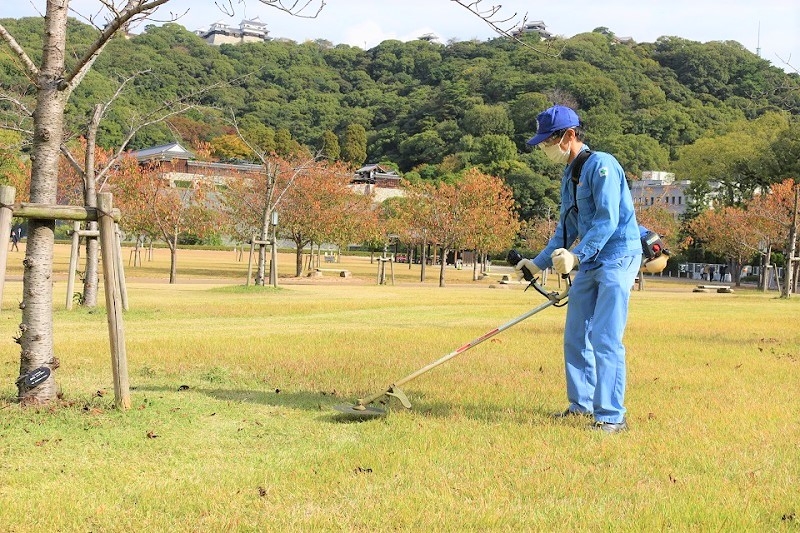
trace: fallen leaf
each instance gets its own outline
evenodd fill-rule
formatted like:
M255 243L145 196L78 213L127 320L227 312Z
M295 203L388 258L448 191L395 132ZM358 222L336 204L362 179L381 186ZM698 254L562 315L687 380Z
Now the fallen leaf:
M146 436L148 437L146 438L152 439L157 438L159 435L152 431L148 431Z

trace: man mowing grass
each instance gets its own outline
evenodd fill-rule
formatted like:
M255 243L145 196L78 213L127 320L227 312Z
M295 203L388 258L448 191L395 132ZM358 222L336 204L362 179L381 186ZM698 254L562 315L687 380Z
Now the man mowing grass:
M625 348L622 341L627 319L630 290L641 263L642 247L631 194L622 167L611 154L590 151L583 141L583 127L576 113L571 108L555 105L537 116L537 133L527 144L540 147L552 161L566 165L562 176L560 218L554 235L534 260L523 259L514 267L520 272L524 266L534 274L551 266L558 274L567 275L575 268L579 269L570 289L564 336L564 349L568 407L554 417L594 416L593 429L614 433L627 430L624 402L626 383ZM577 238L580 242L570 251Z

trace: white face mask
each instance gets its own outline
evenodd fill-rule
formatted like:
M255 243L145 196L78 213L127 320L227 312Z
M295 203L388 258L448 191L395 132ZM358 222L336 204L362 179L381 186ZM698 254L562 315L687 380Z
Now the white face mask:
M564 164L568 162L570 154L569 145L566 150L561 150L561 143L563 140L563 135L559 142L551 145L540 144L539 146L548 158L555 163Z

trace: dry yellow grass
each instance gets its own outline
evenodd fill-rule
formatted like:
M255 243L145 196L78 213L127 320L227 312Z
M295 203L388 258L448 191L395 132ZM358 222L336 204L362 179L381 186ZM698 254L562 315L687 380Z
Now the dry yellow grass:
M561 344L564 310L550 308L403 387L416 407L410 413L395 406L386 418L360 423L337 423L331 407L384 389L388 384L538 304L542 297L519 286L490 289L491 281L470 282L471 272L449 270L453 283L440 290L433 268L425 285L412 274L384 287L374 283L378 267L362 257L344 260L354 278L283 279L281 289L242 288L247 263L237 263L232 252L180 252L181 277L178 286L165 284L168 252L158 249L152 272L142 277L128 268L131 309L125 316L134 409L121 413L113 409L106 323L102 311L63 311L63 274L56 275L56 350L63 364L57 375L68 403L52 409L22 409L12 402L19 353L11 338L17 328L20 282L9 280L0 317L2 365L0 416L0 530L104 531L469 530L754 531L796 529L800 514L800 427L796 407L800 400L800 333L796 328L799 300L783 301L745 289L731 294L693 294L688 283L650 281L647 292L633 292L628 336L630 433L611 437L584 430L584 421L551 422L547 414L565 406Z

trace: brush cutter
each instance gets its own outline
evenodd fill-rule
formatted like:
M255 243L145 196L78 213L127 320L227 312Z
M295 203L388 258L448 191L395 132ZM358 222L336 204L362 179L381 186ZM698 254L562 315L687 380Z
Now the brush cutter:
M379 400L385 405L391 397L398 399L404 408L411 409L412 405L407 396L399 387L440 365L532 316L551 306L559 307L565 305L569 290L569 286L562 292L548 292L538 283L538 279L525 269L525 280L541 294L547 298L547 302L543 303L537 307L467 343L437 360L394 382L386 389L363 399L358 399L354 405L344 404L334 406L335 410L349 417L366 419L386 415L385 409L371 404ZM508 258L511 260L511 253Z

